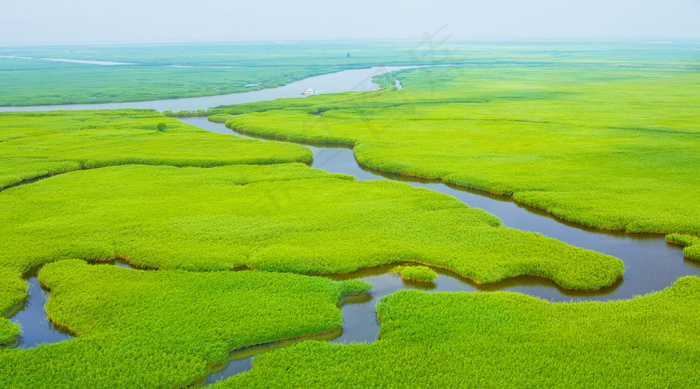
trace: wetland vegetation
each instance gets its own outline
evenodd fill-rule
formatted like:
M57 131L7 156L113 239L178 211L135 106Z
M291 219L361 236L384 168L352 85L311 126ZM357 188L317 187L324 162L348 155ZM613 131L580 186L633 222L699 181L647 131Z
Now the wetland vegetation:
M684 253L686 257L691 259L700 261L700 237L696 236L680 234L669 234L666 238L668 242L684 246Z
M622 260L540 235L502 226L498 218L449 196L395 181L358 181L351 176L310 168L313 152L302 145L213 134L150 109L0 113L0 387L180 387L205 384L205 377L225 364L231 352L255 345L322 334L338 335L352 309L339 306L350 296L364 302L383 297L381 277L374 274L375 288L358 278L374 269L398 273L408 286L430 290L448 273L481 284L537 276L547 287L584 293L616 288L626 270ZM567 220L601 229L666 233L668 242L684 246L685 257L700 259L700 200L699 63L682 47L672 46L662 51L634 45L449 45L452 54L439 57L439 64L468 64L397 71L374 78L382 90L360 93L349 92L222 107L181 115L204 115L239 132L267 138L352 147L359 164L377 171L430 179L507 196ZM554 303L513 292L450 293L404 290L384 296L375 309L381 329L361 339L368 343L335 344L306 340L253 357L253 369L217 383L213 387L692 387L700 385L696 372L700 362L699 325L700 277L683 277L662 291L622 301ZM0 92L0 104L19 105L122 101L221 93L279 85L311 75L376 65L437 64L416 54L409 43L363 45L318 43L279 48L274 56L262 45L186 45L187 56L170 46L0 49L0 55L128 63L110 66L0 57L0 82L12 86ZM21 276L39 268L38 281L51 292L45 314L52 323L76 336L69 340L22 349L15 346L23 328L9 320L21 308L28 289ZM127 261L135 270L105 265L116 259ZM50 96L38 85L56 77Z
M393 271L400 275L404 279L410 281L420 282L427 283L431 283L437 278L438 274L433 270L428 267L424 266L398 266L393 269Z
M442 55L429 60L410 53L414 43L392 44L377 42L358 43L349 42L344 44L316 43L286 44L244 43L92 46L70 47L0 47L0 106L18 106L72 104L88 104L137 101L218 95L277 87L312 76L348 69L365 68L375 65L404 65L427 64L433 61L464 61L467 57L463 47L461 55L454 51L450 56ZM76 62L50 61L50 59L65 59ZM98 61L110 63L110 66L102 65ZM355 55L347 57L348 51Z
M237 165L204 169L163 166L118 166L68 173L0 192L0 229L5 243L0 249L0 260L4 266L19 272L41 264L62 259L79 258L94 260L121 258L136 265L163 269L208 270L229 270L244 267L270 271L288 271L306 274L345 273L368 267L409 261L443 267L482 284L517 276L534 275L547 278L568 289L595 290L612 284L623 274L624 266L619 259L567 245L541 235L501 227L497 218L477 209L472 209L451 197L393 182L356 182L349 176L325 173L302 164L263 165ZM25 239L40 233L42 240Z
M90 265L80 260L66 260L45 266L39 273L39 281L51 290L51 298L45 309L53 322L78 336L71 340L24 350L0 350L0 386L9 388L40 387L66 388L85 387L180 387L195 382L227 359L230 352L250 345L338 330L343 322L338 304L342 296L365 293L371 286L361 281L334 282L325 278L255 271L226 272L149 271L128 269L107 265Z
M8 316L14 313L15 309L25 296L27 285L21 278L17 277L17 274L11 270L0 266L0 311L4 316ZM19 326L0 316L0 346L10 345L21 332Z
M696 69L676 68L624 68L605 65L583 69L574 67L533 68L510 66L496 68L462 67L417 69L398 72L404 89L360 94L317 96L301 100L264 102L211 110L221 118L222 113L235 114L226 125L242 132L286 139L353 146L358 163L385 172L433 179L512 197L517 201L545 210L563 219L598 228L639 232L700 234L700 134L698 128L700 113L700 79Z
M379 341L369 344L340 345L309 341L257 357L252 370L217 385L213 388L326 387L364 388L369 387L415 388L438 387L551 387L560 388L583 387L618 388L661 387L696 387L700 384L697 369L700 359L697 318L700 313L700 278L686 276L664 291L618 302L551 303L516 293L426 293L418 291L400 291L384 298L377 307L381 328Z

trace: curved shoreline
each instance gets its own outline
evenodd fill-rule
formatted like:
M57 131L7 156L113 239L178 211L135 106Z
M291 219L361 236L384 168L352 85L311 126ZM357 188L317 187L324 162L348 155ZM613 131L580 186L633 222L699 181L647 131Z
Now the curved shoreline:
M399 178L408 179L404 181L414 181L410 179L418 181L426 181L430 183L436 183L461 189L465 189L488 195L498 196L519 205L550 215L552 218L569 223L573 226L578 228L583 227L605 232L620 232L631 235L636 234L666 235L673 234L683 234L693 236L700 236L688 232L668 231L632 231L625 229L608 228L591 224L564 217L556 213L529 203L517 200L514 196L515 193L502 193L489 191L475 186L471 186L446 180L442 177L431 177L402 173L398 173L373 167L365 164L358 159L355 154L355 160L358 165L366 170L377 173L380 175L390 175ZM354 143L346 142L326 142L303 138L288 137L258 133L236 127L231 127L225 126L234 132L258 139L277 141L284 141L302 145L316 147L345 148L354 151L358 141ZM211 121L214 123L222 123L219 121ZM391 176L386 179L395 180Z
M566 298L577 301L594 300L619 300L662 290L681 277L689 275L700 275L700 263L684 257L681 248L666 242L662 235L643 233L632 233L591 228L563 220L555 215L518 202L511 197L486 194L482 191L454 185L438 180L432 180L389 173L366 167L359 163L354 155L351 145L338 142L331 145L327 143L294 140L293 142L309 146L314 153L314 162L311 166L328 172L354 175L358 181L384 179L405 182L413 186L439 192L455 198L465 203L471 208L479 208L499 218L503 226L525 231L536 232L574 246L603 253L623 260L625 264L625 275L609 285L595 292L575 291L560 289L546 279L539 277L513 277L487 285L499 287L550 300L560 301ZM205 118L180 118L183 122L216 132L257 139L267 139L280 140L280 137L260 136L251 131L241 131L237 128L231 129L220 123L212 122ZM533 282L536 278L545 282Z
M137 101L101 103L85 103L46 105L6 106L0 107L0 112L26 112L68 110L140 109L154 109L160 112L169 111L175 112L182 111L202 111L219 106L274 100L280 98L303 98L300 92L306 87L310 86L317 90L317 94L348 92L376 91L381 90L380 85L372 82L372 78L377 75L389 73L393 71L411 68L416 66L372 66L364 68L338 69L333 72L327 72L293 81L284 85L271 88L264 88L243 90L239 92L201 96ZM345 78L349 78L355 81L338 87L332 87Z

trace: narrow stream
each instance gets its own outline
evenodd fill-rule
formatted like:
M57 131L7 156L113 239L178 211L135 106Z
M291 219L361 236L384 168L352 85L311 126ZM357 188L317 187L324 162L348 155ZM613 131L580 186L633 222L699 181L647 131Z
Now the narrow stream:
M14 314L9 320L22 326L22 334L18 339L16 347L22 349L32 348L42 344L48 344L55 343L73 338L71 334L54 326L52 322L48 320L45 309L46 303L49 297L49 292L42 287L37 279L39 269L34 269L23 276L29 285L28 292L28 296L23 302L17 313ZM120 261L115 261L114 264L121 267L130 268L132 267Z
M313 151L313 161L311 166L328 172L354 175L358 181L377 180L390 180L404 182L416 187L425 188L455 197L471 207L483 209L500 218L504 226L537 233L560 240L571 245L607 254L622 259L627 267L623 280L608 288L594 292L579 292L562 289L550 281L534 277L519 277L488 285L478 285L441 269L434 269L440 274L433 284L424 285L405 281L397 275L390 273L392 267L388 266L360 271L335 279L359 278L371 283L373 287L368 298L342 305L343 324L342 333L329 342L336 343L361 342L374 342L380 329L374 308L381 298L403 289L421 289L434 292L477 291L495 291L504 290L521 293L555 302L602 301L625 299L661 290L673 284L678 278L689 275L700 276L700 262L685 259L681 247L668 244L662 235L642 234L631 234L590 229L559 220L548 214L529 207L517 204L507 197L487 195L483 193L449 186L437 181L416 179L373 171L358 164L351 149L335 147L321 147L305 145ZM227 366L207 377L206 382L210 384L248 370L252 367L251 355L267 351L270 347L233 354ZM183 122L214 132L261 140L265 139L237 133L219 123L214 123L202 117L179 119Z

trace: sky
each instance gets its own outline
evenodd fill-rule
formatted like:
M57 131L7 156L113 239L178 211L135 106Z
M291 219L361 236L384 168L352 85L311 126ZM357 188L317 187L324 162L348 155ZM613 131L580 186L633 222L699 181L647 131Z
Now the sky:
M354 39L423 39L423 35L445 27L443 31L459 40L700 40L700 0L442 0L420 1L352 0L348 1L318 0L275 1L265 0L124 0L104 2L92 0L7 0L0 11L0 45L161 42L246 41Z

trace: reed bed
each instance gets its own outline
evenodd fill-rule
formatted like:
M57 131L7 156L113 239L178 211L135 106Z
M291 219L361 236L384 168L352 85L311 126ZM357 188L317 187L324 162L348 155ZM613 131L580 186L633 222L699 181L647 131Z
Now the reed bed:
M284 271L305 274L348 273L360 269L409 261L442 267L480 283L490 283L513 277L530 275L547 278L566 289L595 290L613 284L623 273L624 265L619 259L571 246L544 236L503 227L497 218L479 209L473 209L451 197L405 184L386 181L355 182L351 176L327 173L301 164L279 165L235 165L205 169L139 165L110 167L68 173L0 192L0 234L4 237L0 250L0 265L20 272L38 265L62 259L77 258L92 260L123 258L137 265L155 268L200 271L219 271L247 267L268 271Z
M380 340L374 343L345 345L308 341L283 349L256 356L252 370L217 384L211 388L339 387L350 388L380 387L385 388L498 388L509 387L532 388L581 388L698 387L700 383L696 368L700 362L700 340L697 335L700 330L700 277L684 277L663 291L625 301L574 303L552 303L511 292L481 293L428 293L412 290L404 290L385 297L376 309L381 323Z
M64 111L17 113L0 113L0 189L36 178L76 170L118 165L135 164L206 167L236 164L267 164L312 161L312 152L304 147L276 142L263 142L211 133L207 131L164 116L152 110L120 110L116 111Z
M700 261L700 237L696 236L687 235L679 234L670 234L666 236L666 240L670 243L672 243L680 245L685 246L683 251L686 258L692 259Z
M181 387L193 383L227 360L231 351L255 344L333 331L342 326L342 315L337 305L343 296L365 293L372 286L362 281L333 282L327 278L253 271L203 273L178 271L146 271L121 268L109 265L90 265L78 260L69 260L47 265L39 272L39 281L51 290L51 297L46 307L49 318L59 326L69 330L79 336L71 340L24 350L14 349L0 350L0 387L11 388L142 387Z
M597 228L635 232L700 234L700 113L700 78L694 68L670 67L660 59L652 67L611 66L610 62L577 68L564 63L540 68L512 65L497 67L472 66L417 69L395 73L402 80L403 90L386 89L378 92L314 96L306 99L280 100L212 109L210 114L234 114L226 123L229 127L242 132L289 140L350 145L361 165L387 172L416 177L442 180L447 183L511 197L517 201L546 211L562 219Z
M437 278L438 274L433 270L426 266L421 266L405 265L396 267L391 271L400 275L404 279L410 281L420 282L427 283L431 283Z

